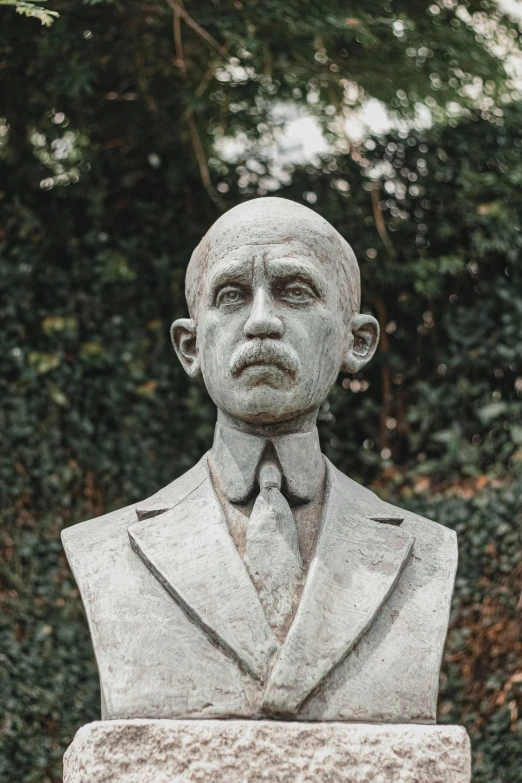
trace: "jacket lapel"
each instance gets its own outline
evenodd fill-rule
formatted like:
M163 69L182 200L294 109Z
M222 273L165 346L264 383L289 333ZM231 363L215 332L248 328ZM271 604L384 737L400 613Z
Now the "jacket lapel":
M375 497L375 506L355 490L348 498L335 468L327 461L327 491L324 517L315 555L310 567L298 611L270 675L263 701L264 710L276 715L295 715L304 701L321 683L328 674L350 651L370 626L393 588L411 552L415 538L400 528L400 518L378 518L380 502Z
M151 503L142 503L137 511L139 520L128 528L131 546L147 567L191 619L196 623L230 656L244 669L258 680L265 681L270 661L279 646L266 619L258 596L229 532L225 517L214 491L206 463L200 466L201 480L192 482L195 486L173 505L170 497L151 498Z

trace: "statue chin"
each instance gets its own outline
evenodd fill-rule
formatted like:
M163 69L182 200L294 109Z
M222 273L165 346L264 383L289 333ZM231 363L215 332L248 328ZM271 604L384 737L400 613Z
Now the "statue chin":
M288 390L277 388L265 383L259 383L253 386L239 390L234 390L226 400L214 400L218 408L233 419L254 424L270 424L288 421L309 412L309 408L304 401L300 401L295 393Z

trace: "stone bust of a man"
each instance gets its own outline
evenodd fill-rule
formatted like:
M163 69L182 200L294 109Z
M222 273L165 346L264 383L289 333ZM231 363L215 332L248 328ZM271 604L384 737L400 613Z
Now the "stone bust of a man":
M186 289L190 318L177 320L172 327L172 341L183 367L191 377L201 374L218 411L213 447L192 469L143 502L69 528L63 534L65 549L84 601L100 674L103 718L276 718L388 722L435 722L440 662L446 633L457 559L455 533L431 521L393 507L339 472L321 453L316 426L317 413L340 372L356 372L372 358L378 339L378 324L372 316L359 314L360 284L358 265L349 244L323 219L304 206L279 198L260 198L230 210L214 224L194 252L187 270Z

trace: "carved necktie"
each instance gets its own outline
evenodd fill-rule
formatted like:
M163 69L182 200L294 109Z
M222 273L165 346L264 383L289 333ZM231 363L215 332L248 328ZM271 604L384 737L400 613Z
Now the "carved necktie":
M267 461L261 466L259 480L260 492L255 502L247 529L245 556L245 563L257 590L268 621L277 636L282 633L286 620L291 614L294 600L303 572L303 565L298 545L296 525L288 502L280 491L282 478L280 469L274 461Z

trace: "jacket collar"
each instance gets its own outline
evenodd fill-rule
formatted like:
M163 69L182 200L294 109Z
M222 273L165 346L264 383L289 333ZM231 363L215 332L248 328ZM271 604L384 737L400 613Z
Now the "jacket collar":
M401 519L382 518L382 503L376 498L370 502L361 499L356 491L350 492L337 470L327 460L327 483L324 515L315 555L310 566L298 611L284 643L280 647L266 619L256 591L230 535L224 515L210 479L206 460L198 466L192 490L184 498L164 496L159 504L152 497L149 514L146 502L140 506L140 520L128 528L131 546L152 573L192 620L250 675L265 684L263 707L271 715L296 715L304 701L354 646L371 625L394 587L410 555L414 537L399 526Z
M257 483L259 464L268 447L272 444L283 471L283 490L292 501L305 502L312 500L317 493L324 475L324 469L317 428L309 432L267 437L248 434L217 423L213 445L210 454L212 466L217 474L220 487L231 502L244 502L254 493Z

